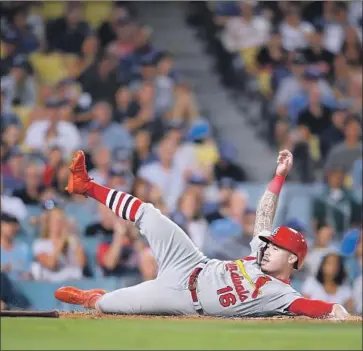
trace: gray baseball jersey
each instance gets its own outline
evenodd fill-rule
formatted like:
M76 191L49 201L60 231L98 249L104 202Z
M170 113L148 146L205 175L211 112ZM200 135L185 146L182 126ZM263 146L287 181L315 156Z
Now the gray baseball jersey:
M136 223L142 235L146 237L158 265L158 275L155 280L147 281L135 286L121 289L106 294L97 301L97 309L105 313L140 314L196 314L188 286L188 280L194 269L199 266L204 268L198 277L197 294L201 306L207 315L224 316L263 316L287 313L286 309L293 301L302 296L288 284L265 274L261 271L256 261L256 254L263 244L256 236L251 243L251 256L241 260L234 261L208 260L193 243L183 230L150 204L143 204L140 208Z

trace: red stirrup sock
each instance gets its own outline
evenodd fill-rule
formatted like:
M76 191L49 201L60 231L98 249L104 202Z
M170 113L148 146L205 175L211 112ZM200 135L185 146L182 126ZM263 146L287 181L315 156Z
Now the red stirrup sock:
M108 188L94 182L90 182L90 186L87 192L87 195L102 203L108 207L118 216L126 220L134 222L136 221L139 213L139 209L143 202L137 198L129 194L123 192Z

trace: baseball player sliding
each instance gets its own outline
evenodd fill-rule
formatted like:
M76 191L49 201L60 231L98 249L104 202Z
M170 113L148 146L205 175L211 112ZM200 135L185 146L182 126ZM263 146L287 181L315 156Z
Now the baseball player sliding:
M224 261L207 258L192 242L183 230L165 216L151 204L145 203L129 194L102 186L92 181L86 172L84 152L78 151L71 165L67 189L70 194L75 193L91 197L107 206L118 216L135 224L148 241L158 265L158 275L156 279L134 286L107 293L102 289L82 290L73 287L62 287L55 292L55 297L61 301L94 309L104 313L133 314L179 314L184 315L195 314L230 317L267 316L284 314L317 317L326 316L344 320L349 314L342 305L303 298L290 284L290 278L294 270L302 267L307 251L307 244L302 234L288 227L279 227L272 231L272 226L277 206L279 194L293 163L293 155L285 149L278 154L276 174L259 202L253 238L251 242L251 255L234 261Z

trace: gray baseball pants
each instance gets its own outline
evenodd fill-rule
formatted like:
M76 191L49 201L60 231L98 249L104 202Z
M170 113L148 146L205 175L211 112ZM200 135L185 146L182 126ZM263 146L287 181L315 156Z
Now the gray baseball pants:
M145 236L149 243L151 249L158 265L158 274L155 280L147 281L134 286L117 290L106 294L97 301L96 308L103 313L136 314L196 314L188 287L188 282L190 275L197 265L201 264L206 258L193 243L184 231L164 215L157 209L153 205L144 203L139 209L140 213L136 221L136 225L139 229L141 234Z

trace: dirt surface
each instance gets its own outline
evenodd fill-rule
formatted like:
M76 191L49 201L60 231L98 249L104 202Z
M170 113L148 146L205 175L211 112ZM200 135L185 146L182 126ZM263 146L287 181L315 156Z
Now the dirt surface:
M298 322L305 321L313 323L326 323L330 322L349 323L362 323L362 316L350 316L348 320L343 321L339 321L327 318L323 319L315 319L307 317L298 317L282 316L276 317L254 318L221 318L215 317L194 315L190 316L180 316L138 315L124 315L106 314L102 314L95 312L60 312L60 318L83 319L160 319L183 320L217 320L234 321L247 322L251 321L274 322L285 321Z

